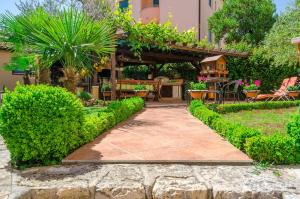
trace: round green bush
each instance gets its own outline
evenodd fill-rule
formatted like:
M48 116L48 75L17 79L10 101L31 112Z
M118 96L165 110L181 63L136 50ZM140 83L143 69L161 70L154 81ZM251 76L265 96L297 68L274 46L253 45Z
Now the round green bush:
M1 127L0 132L11 154L12 161L18 165L43 165L52 164L62 160L68 154L82 144L82 125L84 121L83 107L79 99L74 95L63 88L43 85L37 85L24 86L18 85L13 92L5 94L0 112L0 120Z

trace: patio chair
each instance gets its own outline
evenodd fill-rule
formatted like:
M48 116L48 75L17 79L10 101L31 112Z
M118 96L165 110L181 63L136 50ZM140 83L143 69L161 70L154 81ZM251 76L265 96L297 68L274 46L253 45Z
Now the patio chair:
M279 89L277 90L273 90L272 92L274 93L270 94L261 94L257 96L256 100L274 101L275 100L289 100L288 94L288 90L287 90L289 86L295 86L298 80L298 78L296 77L290 77L292 78L288 78L284 79Z
M239 80L235 80L228 83L223 86L223 91L224 99L223 103L225 101L227 97L231 95L232 97L233 95L234 102L238 101L238 102L240 101L239 92L240 82L242 81L240 78Z

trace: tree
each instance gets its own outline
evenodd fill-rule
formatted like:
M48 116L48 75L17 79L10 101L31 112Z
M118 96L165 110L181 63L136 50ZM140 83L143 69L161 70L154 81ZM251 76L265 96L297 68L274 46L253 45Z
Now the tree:
M113 10L112 10L114 6L114 2L110 0L78 0L82 5L83 10L90 16L95 19L99 20L100 19L107 18L111 18L113 14Z
M224 37L227 43L245 41L251 44L257 44L264 39L265 34L269 31L275 21L276 17L275 12L276 8L272 0L225 0L222 8L209 18L209 26L212 31L215 35L217 41L221 40Z
M300 19L300 3L299 5L294 7L286 10L278 19L270 31L266 36L260 48L263 52L265 59L272 60L273 64L279 67L297 67L298 63L298 56L296 48L291 42L292 38L299 37L300 33L300 21L297 19Z
M37 55L43 67L50 68L54 62L59 62L63 63L64 79L64 85L70 92L75 92L77 81L77 74L83 70L93 71L93 63L102 57L110 54L114 51L115 43L114 35L112 30L105 20L97 21L94 20L81 11L70 9L60 12L56 15L51 15L47 12L41 9L38 9L33 12L25 13L20 16L14 16L8 13L2 16L3 26L2 36L0 32L0 38L12 43L16 46L22 46L18 49L24 53L29 53Z
M18 0L20 1L16 3L17 8L19 9L21 13L30 12L35 10L39 8L43 8L43 9L51 14L55 14L61 10L61 8L66 7L74 7L78 8L81 7L81 3L77 0Z

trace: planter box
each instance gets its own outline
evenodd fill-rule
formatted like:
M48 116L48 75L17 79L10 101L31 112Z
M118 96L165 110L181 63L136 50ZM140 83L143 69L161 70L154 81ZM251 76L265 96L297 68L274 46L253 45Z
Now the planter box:
M245 91L244 89L243 93L244 92L247 98L256 98L260 92L260 90L253 90Z
M295 98L299 96L300 92L300 91L289 91L288 94L289 97Z
M148 90L135 90L136 96L143 98L147 97L147 96L149 92Z
M203 99L205 98L208 91L209 90L190 90L188 91L190 95L193 99Z
M103 91L102 94L104 97L110 97L112 92L110 91Z

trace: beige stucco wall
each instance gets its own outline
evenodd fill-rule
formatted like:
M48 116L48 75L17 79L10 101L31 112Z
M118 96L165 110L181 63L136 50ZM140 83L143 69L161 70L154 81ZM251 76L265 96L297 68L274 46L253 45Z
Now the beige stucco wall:
M224 0L212 0L212 7L209 6L208 0L160 0L160 22L162 23L166 22L169 18L169 14L173 15L172 16L171 20L175 27L176 25L180 31L186 30L195 27L195 29L198 33L199 27L199 4L201 1L201 8L200 35L200 39L204 38L208 36L208 18L217 10L222 6ZM141 0L131 0L133 9L133 17L138 21L141 17Z
M195 30L198 30L198 25L199 17L198 13L199 7L199 0L160 0L160 21L161 23L165 23L169 18L175 27L176 25L180 31L186 30L195 27ZM172 18L170 19L168 14L172 14Z
M3 86L4 85L10 89L10 90L14 89L15 86L18 81L21 83L23 83L23 76L21 75L12 75L12 72L10 71L5 71L4 68L4 64L5 66L8 62L9 63L11 57L11 53L9 51L1 50L0 51L0 90L2 90Z

